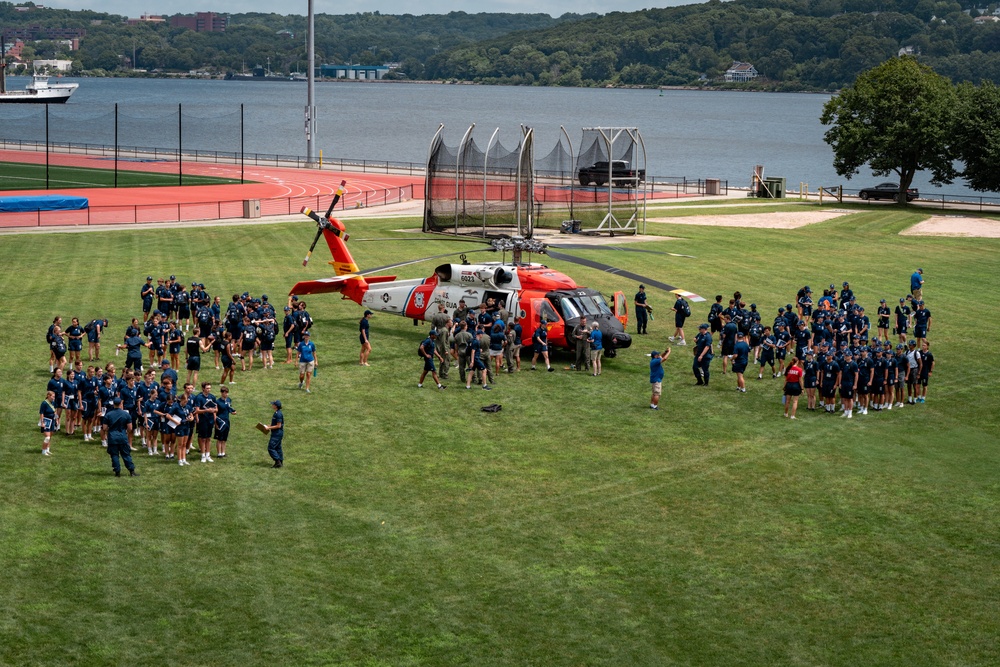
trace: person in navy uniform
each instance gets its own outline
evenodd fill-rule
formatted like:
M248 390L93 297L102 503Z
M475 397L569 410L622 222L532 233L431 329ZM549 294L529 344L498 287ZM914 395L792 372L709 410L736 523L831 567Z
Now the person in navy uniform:
M173 299L173 293L161 278L157 280L158 285L154 292L157 299L157 310L161 312L165 318L169 318Z
M840 308L845 309L850 302L854 299L854 294L850 287L849 282L845 281L844 280L840 294Z
M744 332L737 332L736 336L736 340L731 357L733 361L733 371L737 377L737 390L742 393L746 392L744 373L748 363L750 352L749 346L746 342Z
M683 347L687 345L683 329L686 318L690 316L691 312L690 306L686 300L680 295L671 309L675 314L675 334L667 339Z
M775 328L774 336L776 340L775 357L778 363L777 376L779 377L783 376L785 364L788 348L791 343L791 337L785 325L778 323Z
M695 339L693 351L693 361L692 368L696 381L696 386L707 386L710 379L710 363L714 357L713 352L713 338L709 330L711 326L707 323L701 323L698 328L699 331Z
M876 345L874 349L874 357L872 361L873 368L872 369L869 393L869 404L877 411L881 411L884 405L885 389L886 367L882 345Z
M920 403L925 403L929 378L933 371L934 361L934 357L930 349L930 342L925 338L923 341L921 352L922 362L918 379L920 395L916 402Z
M111 458L112 468L116 477L121 475L121 463L123 462L131 477L139 476L131 457L130 439L129 435L132 423L132 416L122 408L122 398L117 396L113 400L112 408L102 417L103 439L107 441L107 451Z
M282 410L282 404L280 400L275 400L270 405L275 408L272 418L270 426L265 427L269 432L268 453L274 462L272 468L279 468L283 467L283 451L282 447L283 433L283 426L284 420Z
M918 268L910 277L910 292L913 299L917 301L922 300L922 286L924 283L923 272L922 268Z
M885 299L881 299L880 304L877 310L877 339L889 343L889 320L891 313Z
M46 456L51 456L50 445L52 433L56 431L58 427L58 418L56 410L56 399L55 392L51 390L47 390L45 400L40 404L39 413L39 420L38 424L43 438L42 454Z
M370 341L370 319L373 314L371 310L365 310L363 316L359 322L359 338L360 344L359 365L364 366L369 366L368 358L372 348Z
M808 319L812 316L814 304L811 295L811 290L806 286L803 290L801 295L798 298L798 302L799 316L804 319Z
M831 414L835 412L836 391L839 386L841 373L840 367L834 359L834 353L828 352L825 356L825 360L820 366L820 393L823 400L825 411Z
M74 363L81 362L82 343L85 333L77 317L73 317L69 328L65 332L67 339L68 346L69 360Z
M217 458L227 458L226 448L231 428L231 415L236 413L229 396L229 386L222 386L220 389L220 396L216 401L216 413L214 421L214 437L216 442Z
M810 341L812 337L805 320L799 320L798 324L794 333L795 353L795 357L800 360L804 359L805 350L809 347Z
M546 318L542 317L538 326L532 335L533 354L531 370L536 370L536 364L539 356L541 356L545 362L548 373L554 371L550 363L547 342L547 322Z
M286 350L286 364L290 364L294 363L293 352L295 344L295 318L293 313L291 307L285 305L284 310L285 314L283 319L282 328Z
M715 300L710 309L708 316L708 323L710 327L709 333L714 334L718 332L720 336L723 329L724 323L722 319L724 308L721 303L723 298L722 295L716 295Z
M850 349L844 351L844 359L841 368L841 372L839 390L843 412L842 416L851 419L853 416L853 410L855 391L858 382L859 368L857 364L853 359L853 355Z
M871 389L872 379L874 368L874 361L869 355L869 348L866 346L861 346L859 353L860 356L855 360L858 367L858 378L856 390L858 409L858 414L867 415Z
M191 323L190 295L183 284L176 284L174 299L174 307L177 313L178 326L185 331L189 331Z
M152 276L147 276L146 282L142 287L140 291L140 297L142 302L143 322L147 321L150 315L152 308L153 298L155 295L155 289L152 284Z
M421 343L418 350L419 354L423 361L423 369L418 382L418 388L422 388L424 380L429 372L438 389L443 389L445 388L440 381L434 364L435 358L440 356L436 347L436 340L438 335L436 329L431 329L427 337Z
M194 332L188 338L185 345L186 357L186 367L188 371L187 382L193 384L198 382L198 376L200 369L202 357L212 349L212 341L208 338L201 338Z
M761 352L759 356L759 369L758 380L762 379L763 370L765 366L769 365L772 373L772 379L777 377L777 373L775 365L775 353L777 349L778 340L769 327L764 327L762 333L761 348Z
M54 324L50 337L50 344L51 356L54 361L52 365L53 369L64 369L66 362L66 355L68 348L66 343L60 326Z
M894 331L899 337L899 343L905 343L907 338L908 330L912 311L906 301L906 298L900 298L899 303L895 310L896 324Z
M810 348L805 349L805 360L802 364L803 374L803 386L806 392L807 398L807 409L813 412L816 408L816 389L818 385L818 381L820 365L814 358L814 351Z
M479 335L474 335L467 345L468 367L466 375L466 388L471 389L472 381L477 377L481 379L481 385L484 390L491 390L488 380L488 363L483 360L483 347L479 339ZM477 334L482 334L481 328L477 328Z
M180 352L184 342L184 338L183 334L179 329L175 321L169 321L168 328L166 334L166 339L171 365L176 369L180 369Z
M143 359L142 352L142 347L151 347L151 344L145 342L139 337L138 332L134 332L130 329L127 333L123 345L117 346L126 348L126 352L125 369L133 368L137 373L142 373L142 363Z
M918 300L916 303L916 310L913 314L914 332L915 341L918 346L922 346L923 341L928 334L932 319L931 312L925 308L924 301Z
M240 349L241 371L247 371L247 361L249 358L249 370L252 370L255 349L257 344L257 337L256 326L251 323L249 316L244 316L242 325L240 331Z
M202 392L194 396L192 400L193 411L196 419L196 430L202 463L213 462L210 452L211 439L215 425L215 421L218 410L216 397L211 392L211 383L204 381L201 385Z
M647 334L648 312L651 308L647 304L647 297L644 285L640 284L637 293L634 298L634 304L636 313L637 327L637 334Z
M161 371L160 382L163 385L168 378L175 388L178 382L178 374L171 366L169 360L165 359L161 363L162 373Z

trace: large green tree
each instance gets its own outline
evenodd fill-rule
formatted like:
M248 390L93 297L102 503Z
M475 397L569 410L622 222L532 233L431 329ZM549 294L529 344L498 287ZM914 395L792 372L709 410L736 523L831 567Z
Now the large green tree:
M957 174L951 138L959 112L957 92L951 82L909 56L891 59L861 74L855 82L825 104L821 119L823 124L832 125L823 138L834 150L834 166L838 174L850 178L867 164L877 176L898 175L900 188L899 201L906 202L905 193L917 171L930 171L932 184L951 183Z
M954 130L954 145L958 157L964 165L961 175L972 189L983 191L1000 191L1000 88L991 82L983 82L979 87L966 83L960 85L958 89L961 119Z

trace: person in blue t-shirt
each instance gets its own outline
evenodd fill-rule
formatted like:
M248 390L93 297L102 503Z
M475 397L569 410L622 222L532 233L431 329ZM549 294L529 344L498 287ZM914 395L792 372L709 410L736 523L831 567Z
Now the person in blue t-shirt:
M299 369L299 389L304 388L307 393L310 393L310 386L311 378L318 366L318 361L315 344L311 341L311 335L309 331L305 331L302 335L302 340L297 346Z
M910 277L910 292L914 300L922 300L922 286L924 283L922 268L918 268Z
M591 330L588 337L590 346L591 366L594 371L593 376L600 376L602 369L602 365L601 361L603 346L603 334L600 329L598 322L593 322L591 326Z
M744 332L737 332L736 337L736 342L733 348L733 352L730 356L733 362L733 371L737 377L737 388L740 393L746 393L744 374L748 363L750 352L750 347L746 342Z
M663 364L669 357L672 349L668 347L662 354L656 350L651 351L650 372L651 395L650 408L655 410L658 409L662 393L662 384L665 373L663 368Z

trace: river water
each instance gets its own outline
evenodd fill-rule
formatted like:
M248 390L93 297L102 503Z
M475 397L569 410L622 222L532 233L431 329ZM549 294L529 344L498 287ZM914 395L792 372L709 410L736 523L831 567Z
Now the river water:
M815 94L640 90L346 82L318 82L316 88L319 127L316 145L325 157L425 163L430 141L442 122L446 143L456 147L470 124L475 123L474 138L484 148L497 127L502 146L516 147L521 124L534 128L536 161L555 147L564 126L575 147L579 147L583 127L636 127L644 139L649 177L723 178L732 186L749 186L753 165L764 165L765 176L786 177L790 191L806 181L811 189L841 184L848 188L859 188L889 179L877 178L865 171L848 181L834 172L832 151L822 139L826 128L818 121L828 95ZM50 108L50 140L98 144L114 142L113 105L119 104L119 140L122 145L176 147L179 121L184 149L240 151L240 104L244 105L243 151L247 153L306 155L304 112L307 85L303 82L248 82L215 80L90 78L73 80L81 84L69 103ZM44 115L39 105L0 105L0 139L44 139ZM961 183L934 189L922 173L914 184L927 193L972 194ZM26 77L9 77L9 87L24 87Z

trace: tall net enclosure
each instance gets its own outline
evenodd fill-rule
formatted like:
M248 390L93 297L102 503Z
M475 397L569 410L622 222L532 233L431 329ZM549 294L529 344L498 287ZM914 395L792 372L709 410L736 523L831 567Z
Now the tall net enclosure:
M583 129L579 150L576 158L577 190L573 198L573 218L579 221L583 231L636 234L643 193L641 184L645 181L646 155L642 138L637 128L597 127Z
M456 147L445 144L442 125L432 140L428 155L425 189L424 231L488 237L517 235L528 237L532 235L533 151L533 136L530 129L522 131L517 145L512 149L504 146L499 139L499 130L494 131L483 147L473 136L474 124L465 133Z

